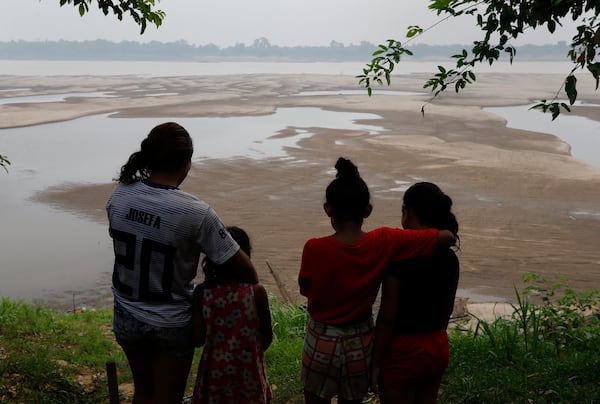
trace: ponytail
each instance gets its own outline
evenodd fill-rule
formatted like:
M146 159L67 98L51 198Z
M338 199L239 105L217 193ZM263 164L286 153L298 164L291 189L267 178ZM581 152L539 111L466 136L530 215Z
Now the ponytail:
M118 178L118 182L124 184L131 184L138 181L148 179L153 171L175 172L185 166L191 158L193 151L193 147L192 140L189 134L183 127L176 123L172 122L167 122L154 127L142 142L140 150L131 154L126 164L121 167L120 174Z
M121 167L120 174L118 180L119 183L126 184L131 184L140 180L147 179L151 173L150 169L147 164L141 151L138 151L131 154L126 164Z

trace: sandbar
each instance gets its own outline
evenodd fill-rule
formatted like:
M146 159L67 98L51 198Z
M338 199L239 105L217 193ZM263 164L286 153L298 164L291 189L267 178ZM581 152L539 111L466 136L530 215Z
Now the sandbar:
M366 230L381 226L400 226L402 192L409 184L419 181L433 181L452 197L459 222L461 272L458 295L476 302L514 302L516 289L523 288L522 273L534 272L549 280L564 274L571 288L581 290L600 286L600 169L571 157L568 145L555 136L507 128L504 119L481 109L485 107L528 104L538 99L552 99L564 78L558 75L488 73L479 75L476 83L457 95L451 89L434 100L422 87L428 75L416 74L396 76L389 90L423 92L423 95L387 95L375 89L373 97L362 94L345 94L298 96L302 91L359 89L354 77L338 75L259 74L247 75L141 78L134 76L58 76L46 77L0 76L0 88L21 88L10 96L82 92L111 91L114 97L70 98L60 103L0 105L0 127L17 127L72 119L92 114L113 113L115 117L247 116L269 114L279 107L315 107L339 111L372 113L382 117L370 123L387 129L377 134L342 129L310 128L314 135L287 149L287 158L204 160L195 164L181 188L212 204L225 223L238 225L249 231L255 249L253 258L261 279L271 293L301 304L296 281L304 242L311 237L330 234L332 230L322 208L325 186L333 179L335 161L340 155L353 159L371 189L374 211L365 223ZM106 224L103 206L114 185L108 178L106 183L57 186L35 196L36 200L84 215L88 219ZM598 95L591 80L579 78L579 100L594 102ZM600 121L597 109L574 107L572 113ZM99 304L110 302L109 278L103 291L97 292ZM294 127L273 136L285 136L296 132Z

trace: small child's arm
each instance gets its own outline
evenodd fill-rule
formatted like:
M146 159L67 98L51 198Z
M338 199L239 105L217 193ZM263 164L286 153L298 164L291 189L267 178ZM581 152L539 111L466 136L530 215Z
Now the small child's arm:
M271 315L267 293L264 287L259 284L253 284L255 301L258 313L260 333L263 350L265 352L272 343L273 337Z

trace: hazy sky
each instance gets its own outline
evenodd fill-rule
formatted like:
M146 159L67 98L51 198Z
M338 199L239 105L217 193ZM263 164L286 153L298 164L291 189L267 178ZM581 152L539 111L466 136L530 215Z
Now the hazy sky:
M114 41L128 40L145 42L153 40L164 42L184 40L191 44L204 45L211 43L223 47L242 43L249 45L257 38L266 37L272 45L288 46L305 45L329 45L332 40L348 45L366 41L378 44L391 37L402 41L408 25L419 25L425 29L441 19L427 7L430 1L424 0L175 0L163 0L158 3L158 8L166 12L165 23L158 29L150 25L145 34L140 37L138 25L127 18L120 22L113 15L103 16L95 3L90 13L81 18L76 8L71 5L59 6L59 0L2 0L3 16L0 26L0 41L21 40L83 40L104 39ZM413 42L436 44L470 44L474 38L479 38L471 20L450 20L437 26ZM540 44L555 43L561 40L569 41L575 32L564 29L554 35L549 35L544 28L523 36L515 45L527 43Z

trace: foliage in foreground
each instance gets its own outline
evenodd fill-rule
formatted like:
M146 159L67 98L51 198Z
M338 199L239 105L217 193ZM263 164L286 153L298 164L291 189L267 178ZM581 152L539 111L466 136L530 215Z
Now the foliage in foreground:
M104 372L105 362L110 358L115 358L121 363L121 369L126 362L123 355L113 341L110 333L111 315L110 311L87 312L66 314L35 306L3 299L0 304L0 385L0 402L47 403L81 403L102 402L107 395L106 380Z
M108 308L72 313L65 313L26 303L2 299L0 305L0 402L25 403L109 403L106 373L106 361L112 361L116 364L122 402L131 402L132 385L132 380L125 356L115 341L111 331L112 319L112 310ZM292 305L283 304L272 298L271 305L274 334L274 341L267 353L268 371L273 389L278 402L287 402L295 397L301 397L301 388L299 378L301 352L307 315L306 310ZM188 383L187 395L191 395L201 351L197 349Z
M595 290L580 292L570 289L565 278L549 281L535 274L525 274L524 278L528 285L522 292L517 291L512 316L488 322L479 319L473 326L458 322L450 333L451 361L441 387L439 403L585 403L600 402L600 316L598 312L600 293ZM106 361L116 361L122 402L131 401L130 374L125 357L114 341L111 331L112 311L108 309L78 313L63 313L24 303L2 299L0 306L0 402L33 403L109 403L105 369ZM307 314L304 308L283 303L271 298L274 335L274 341L266 356L269 378L274 390L275 403L301 403L300 360ZM188 383L188 395L192 388L201 351L198 349Z
M596 290L577 292L568 287L567 279L563 277L550 281L536 274L527 273L522 276L527 285L522 292L516 291L516 303L512 305L513 311L510 318L498 318L490 323L479 319L474 328L463 329L459 326L450 334L451 362L440 391L440 401L452 403L591 403L600 401L600 292Z
M600 2L596 0L542 0L520 1L490 0L430 0L429 8L445 18L426 30L419 26L408 26L405 44L395 39L390 39L373 53L371 62L363 69L363 74L357 76L359 83L365 87L371 96L373 84L383 85L384 80L389 85L391 81L391 73L404 56L410 56L414 53L406 47L407 43L444 21L461 16L469 16L473 18L473 25L480 28L482 39L474 40L471 50L463 49L461 53L451 56L456 62L455 68L438 67L438 72L424 84L424 88L430 88L434 98L449 87L458 92L477 80L473 68L480 63L486 63L490 65L499 60L502 54L508 54L511 64L517 52L517 48L511 44L511 40L516 39L526 31L545 27L550 35L566 20L578 21L578 25L571 40L570 49L567 56L574 66L566 76L563 86L558 90L553 100L542 100L531 108L551 113L553 121L561 112L561 108L569 112L577 97L577 80L574 74L578 69L587 69L595 81L597 91L600 83L600 62L597 57L600 50ZM560 101L559 97L563 87L568 99L568 103Z
M67 4L72 5L77 9L80 16L83 16L89 12L93 3L97 3L98 8L106 15L112 13L118 20L122 20L124 16L129 16L136 24L140 26L140 34L144 33L148 23L153 23L157 28L161 25L165 16L164 12L155 8L156 0L138 0L134 1L128 0L58 0L61 7Z

